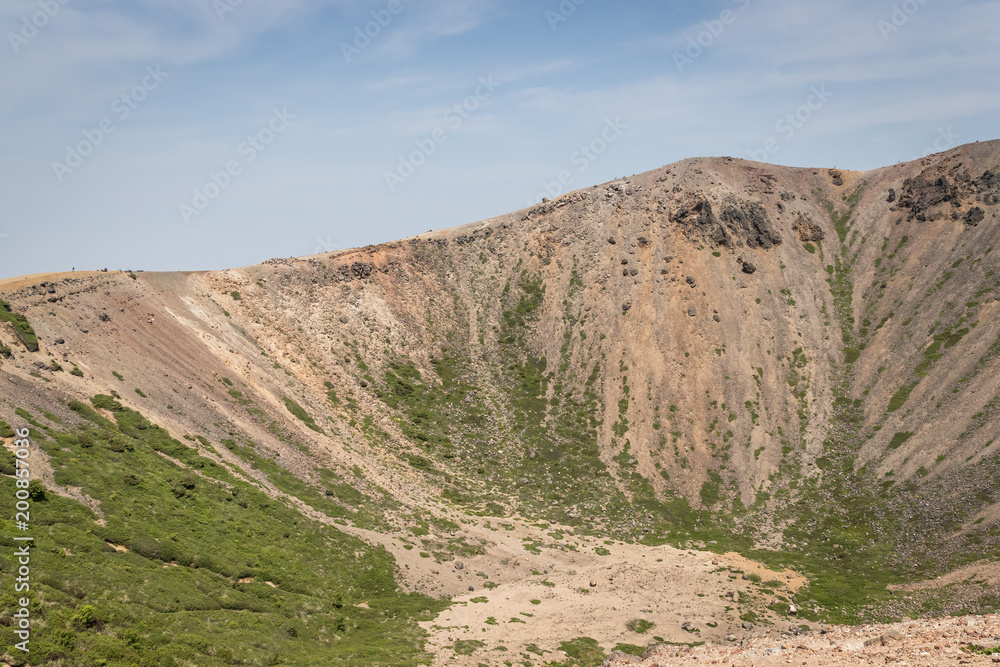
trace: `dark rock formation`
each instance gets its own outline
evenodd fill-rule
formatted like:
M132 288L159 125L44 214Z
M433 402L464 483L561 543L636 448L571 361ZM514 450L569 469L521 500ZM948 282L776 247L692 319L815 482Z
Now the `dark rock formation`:
M766 211L759 202L741 201L728 199L720 217L732 232L750 248L757 248L768 249L781 244L781 239L777 231L773 226Z
M825 232L807 216L803 216L800 212L797 222L793 224L792 229L798 232L799 240L804 243L808 242L821 241L825 238Z

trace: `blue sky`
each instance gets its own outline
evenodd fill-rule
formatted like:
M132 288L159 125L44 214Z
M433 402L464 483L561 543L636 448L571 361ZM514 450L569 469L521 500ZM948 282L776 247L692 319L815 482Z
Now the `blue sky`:
M155 270L215 269L386 241L515 211L544 196L648 170L694 155L729 155L791 165L866 169L903 161L961 143L1000 138L1000 3L995 0L843 0L748 0L608 2L604 0L443 0L418 4L412 0L134 0L6 0L0 7L0 119L0 277L63 269L125 268Z

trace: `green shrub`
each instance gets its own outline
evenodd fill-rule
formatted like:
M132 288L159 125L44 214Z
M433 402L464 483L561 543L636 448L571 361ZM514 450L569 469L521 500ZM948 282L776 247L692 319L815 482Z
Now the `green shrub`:
M28 489L29 497L35 501L43 501L47 499L45 485L39 479L34 479L29 482Z
M13 453L12 453L5 448L0 448L0 474L5 475L14 475L16 471L16 458Z
M92 605L84 605L75 612L72 618L73 622L82 627L89 627L93 625L97 622L97 609Z
M639 634L642 634L653 628L655 624L645 619L635 619L628 622L626 626L629 631Z

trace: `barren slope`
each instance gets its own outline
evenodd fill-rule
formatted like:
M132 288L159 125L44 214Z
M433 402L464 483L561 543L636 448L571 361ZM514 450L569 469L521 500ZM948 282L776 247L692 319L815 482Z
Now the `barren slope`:
M29 319L40 346L31 353L8 324L0 324L0 341L14 352L0 363L0 419L20 429L31 416L39 433L72 430L82 418L66 404L109 393L212 461L322 522L346 522L350 533L386 546L396 559L398 580L423 593L480 597L484 581L500 585L481 603L445 613L499 619L531 593L535 578L512 565L519 550L555 556L562 611L517 641L552 648L576 635L552 636L564 617L595 613L594 635L606 649L626 636L603 628L609 602L628 588L581 592L586 613L567 597L601 560L594 553L607 538L615 567L658 545L733 550L805 572L814 584L798 596L799 616L844 620L867 614L992 608L993 584L966 584L955 596L891 598L884 585L934 576L997 552L996 412L1000 399L997 259L1000 144L991 141L868 173L779 167L726 158L696 159L570 194L517 213L379 246L212 273L80 273L0 282L0 297ZM715 602L727 586L672 557L692 583L682 596L711 585ZM759 586L761 619L788 613L789 591L772 599ZM69 484L55 470L46 475L51 491L87 501L86 484ZM730 605L716 613L724 637L750 609ZM678 642L688 635L666 614L651 633ZM481 639L495 642L514 631L486 624ZM456 556L472 571L455 573Z

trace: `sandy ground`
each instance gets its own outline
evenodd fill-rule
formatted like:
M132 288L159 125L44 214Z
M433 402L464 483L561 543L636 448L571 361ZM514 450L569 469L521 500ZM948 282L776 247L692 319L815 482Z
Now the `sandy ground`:
M395 556L406 586L433 595L453 595L455 604L432 621L422 624L432 635L427 649L436 654L435 665L500 664L517 655L519 664L532 659L560 659L559 643L579 637L592 637L608 648L621 643L645 646L659 638L672 642L725 641L726 635L748 636L739 615L752 610L768 623L781 623L766 607L775 595L742 575L756 573L765 581L781 581L779 593L787 595L805 583L805 579L793 572L775 572L735 554L719 556L706 552L610 542L577 535L563 528L560 533L517 522L507 524L510 530L486 523L462 527L467 540L485 544L486 555L440 563L420 556L419 549L406 550L401 540L384 540L385 536L359 535L381 540ZM483 645L470 655L457 655L454 641L482 641ZM640 634L629 629L628 622L641 619L654 625ZM538 554L526 550L526 544L541 544ZM691 621L697 630L687 631L680 626Z
M106 274L94 271L74 271L72 272L58 272L33 274L9 278L0 279L0 291L7 292L13 292L23 288L39 284L43 282L56 282L68 278L78 279L95 277Z
M1000 615L913 621L887 625L824 628L807 636L783 636L779 633L759 635L735 645L725 646L714 644L694 648L658 647L649 650L645 659L613 656L603 663L607 667L638 665L645 667L664 667L676 665L715 664L762 667L793 664L826 667L857 665L935 666L940 665L986 665L1000 662L1000 658L969 651L970 644L989 649L1000 645Z

